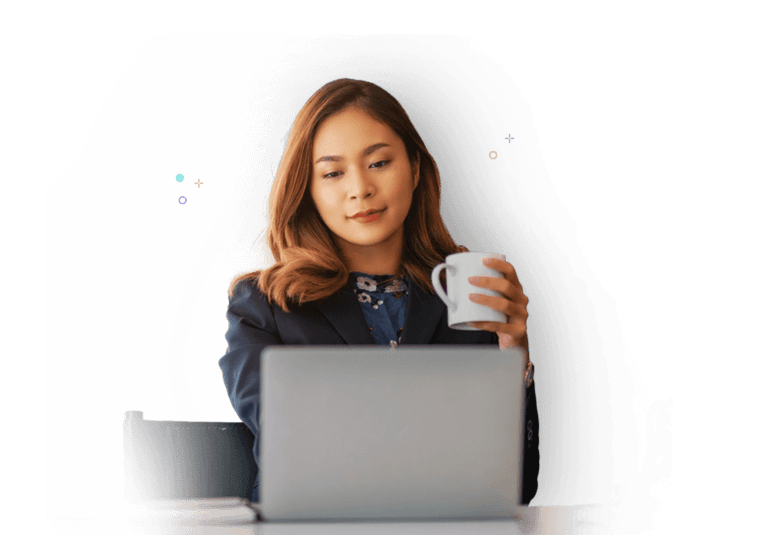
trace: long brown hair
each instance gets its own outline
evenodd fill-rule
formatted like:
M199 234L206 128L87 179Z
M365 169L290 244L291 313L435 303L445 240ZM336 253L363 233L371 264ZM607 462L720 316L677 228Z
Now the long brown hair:
M276 262L269 268L240 275L232 281L228 293L233 298L235 286L242 281L257 281L260 290L271 303L276 303L287 313L289 304L302 304L326 299L346 287L349 280L349 272L334 241L330 230L319 215L310 194L309 185L311 179L313 142L318 127L327 118L350 107L357 107L391 128L403 140L411 165L419 164L419 183L413 193L413 200L404 224L404 240L399 276L408 275L422 290L434 294L430 271L450 254L469 251L466 247L456 244L445 226L440 213L440 179L437 166L403 108L395 98L382 88L370 82L343 78L333 81L323 86L304 104L294 122L269 195L269 223L266 239ZM440 276L445 285L445 270Z

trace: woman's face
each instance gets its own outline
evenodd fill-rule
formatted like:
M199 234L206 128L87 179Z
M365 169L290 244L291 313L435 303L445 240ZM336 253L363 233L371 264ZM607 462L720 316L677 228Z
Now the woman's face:
M404 142L386 125L378 122L365 112L355 108L349 108L328 118L319 126L314 140L312 160L311 196L320 216L333 233L342 251L373 255L377 252L402 246L403 225L411 205L412 195L418 183L418 166L412 166L408 159ZM356 214L370 209L381 210L376 221L366 222L366 218L351 218Z

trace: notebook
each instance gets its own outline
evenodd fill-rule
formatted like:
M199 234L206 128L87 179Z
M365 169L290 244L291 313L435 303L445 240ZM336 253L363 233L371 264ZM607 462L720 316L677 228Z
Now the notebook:
M269 346L261 352L260 515L268 521L416 520L512 518L518 506L522 485L524 397L524 353L520 350L486 346L380 346Z

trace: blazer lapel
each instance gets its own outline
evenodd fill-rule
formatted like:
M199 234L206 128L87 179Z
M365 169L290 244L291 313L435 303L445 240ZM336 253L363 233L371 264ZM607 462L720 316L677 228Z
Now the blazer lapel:
M439 325L442 318L447 313L447 307L438 295L425 292L408 277L409 293L409 302L400 345L417 345L428 344Z
M370 331L363 313L357 300L357 296L346 289L335 294L323 302L318 303L317 307L348 345L375 345L376 343Z
M408 281L409 292L406 318L401 338L401 345L415 345L428 344L439 324L442 317L446 312L446 306L438 296L422 291L417 284L413 283L409 276ZM316 306L348 345L375 345L376 342L369 330L368 324L357 300L357 296L349 291L343 290Z

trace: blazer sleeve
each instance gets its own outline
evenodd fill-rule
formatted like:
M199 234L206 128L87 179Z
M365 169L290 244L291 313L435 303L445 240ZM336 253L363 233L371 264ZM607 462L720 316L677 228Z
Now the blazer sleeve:
M269 345L282 345L277 329L272 308L266 298L251 281L246 280L237 284L230 299L227 311L228 329L226 333L227 347L226 353L219 362L228 396L236 413L256 437L253 452L257 467L257 474L260 469L259 456L259 427L260 385L260 356L263 349ZM257 479L252 501L258 501L258 477Z
M521 497L521 503L526 506L536 494L538 487L538 477L540 465L539 440L539 422L535 389L535 380L526 390L524 439L523 466L523 487Z

